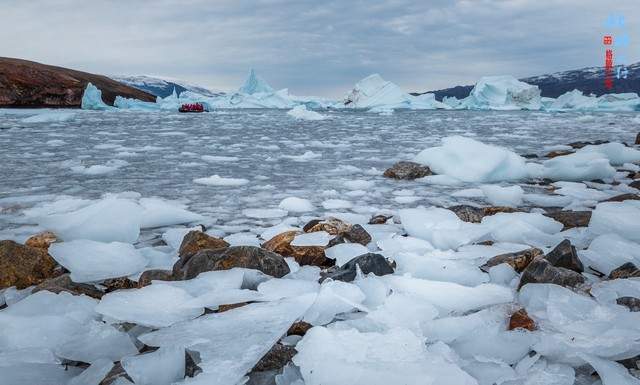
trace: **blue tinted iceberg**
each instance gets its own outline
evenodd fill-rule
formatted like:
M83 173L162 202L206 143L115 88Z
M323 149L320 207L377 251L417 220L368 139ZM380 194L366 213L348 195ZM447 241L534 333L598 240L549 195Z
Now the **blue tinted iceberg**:
M476 84L467 98L463 99L461 105L466 108L470 109L489 110L517 110L521 109L530 110L540 110L542 106L541 102L540 89L536 86L522 82L511 76L487 76L480 79Z
M102 92L95 86L91 83L88 83L83 94L81 102L81 108L88 110L108 110L113 108L103 102L102 97Z

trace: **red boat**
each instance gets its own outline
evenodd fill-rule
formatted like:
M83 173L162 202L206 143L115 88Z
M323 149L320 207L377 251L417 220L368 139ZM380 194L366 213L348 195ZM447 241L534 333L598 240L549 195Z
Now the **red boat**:
M203 105L204 104L198 103L186 103L188 104L184 104L179 108L179 112L186 113L191 112L195 113L206 112L206 110Z

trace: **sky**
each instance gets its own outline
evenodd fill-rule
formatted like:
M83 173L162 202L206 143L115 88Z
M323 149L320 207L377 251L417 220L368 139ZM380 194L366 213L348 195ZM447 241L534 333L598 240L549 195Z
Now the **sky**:
M623 49L628 62L640 61L640 0L400 0L378 1L339 0L318 1L268 0L249 1L237 0L119 0L103 1L81 0L0 0L0 56L15 57L107 75L156 75L174 78L222 90L238 89L251 68L275 88L287 88L295 95L341 97L359 80L375 72L409 92L433 90L458 85L474 84L482 75L530 76L583 67L604 65L603 34L628 34L629 46ZM604 28L610 14L624 15L625 26L616 30Z

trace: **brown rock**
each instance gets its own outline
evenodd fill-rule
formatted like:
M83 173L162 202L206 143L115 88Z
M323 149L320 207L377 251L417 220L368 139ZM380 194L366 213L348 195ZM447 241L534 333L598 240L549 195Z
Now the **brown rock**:
M545 257L553 266L566 268L581 273L584 271L584 267L578 256L575 248L568 239L565 239L546 255Z
M603 140L597 140L593 141L580 141L569 143L568 145L575 149L580 149L588 145L598 145L602 144L609 143L609 141Z
M640 277L640 271L632 262L628 262L611 271L608 278L611 279L623 279L636 277Z
M195 278L199 274L206 271L225 270L231 269L235 267L239 267L258 270L268 275L279 278L289 273L290 269L282 256L261 248L250 246L235 246L222 249L208 249L202 250L195 254L183 265L174 264L174 277L178 280L183 280Z
M34 235L27 239L25 243L25 247L26 246L48 250L49 246L53 243L57 241L57 238L55 234L49 231L45 231Z
M511 213L523 211L515 208L504 206L492 206L488 207L483 207L483 212L484 216L491 216L500 213Z
M640 195L631 193L627 193L623 194L617 195L602 201L603 202L622 202L628 200L640 200Z
M626 296L625 297L621 297L616 299L616 303L619 305L627 307L632 312L640 312L640 299L638 298Z
M554 267L550 262L543 258L537 258L528 265L523 272L520 279L518 290L528 283L551 283L566 287L574 287L585 282L585 278L580 274L572 270L561 267Z
M103 292L99 290L93 285L72 282L69 274L63 274L63 275L53 278L48 279L37 285L33 292L34 293L45 290L57 294L61 292L66 292L75 295L86 295L93 298L101 299L104 294Z
M487 273L491 267L504 263L509 264L516 272L520 273L536 258L542 256L543 251L537 248L531 248L515 252L502 254L493 257L479 268Z
M357 243L361 244L365 246L369 244L372 239L369 233L360 225L357 224L352 226L349 230L339 235L334 238L328 243L327 247L331 247L343 243Z
M302 321L298 321L291 325L291 326L287 332L287 335L295 335L304 336L307 332L307 331L313 327L312 325L306 322Z
M0 57L0 106L19 107L80 107L83 94L89 81L101 90L103 101L112 106L116 96L131 98L155 103L156 97L146 92L133 88L104 76L58 67L46 65L30 61L12 58Z
M482 208L466 205L457 205L446 208L451 211L452 211L463 221L473 223L480 223L484 215L484 211Z
M545 157L550 158L554 158L560 156L570 155L570 154L574 153L574 151L568 150L555 150L557 151L552 151L546 154Z
M386 224L389 219L393 217L392 216L380 215L376 215L371 218L368 223L371 224Z
M153 280L168 281L173 281L173 272L171 271L156 269L147 270L142 273L138 280L137 287L140 288L150 285Z
M179 249L179 255L183 264L192 256L200 250L225 248L229 246L229 243L221 239L213 237L201 231L193 230L186 234Z
M241 307L242 307L248 304L248 302L244 302L240 303L232 304L219 305L217 310L214 312L219 313L225 312L227 311Z
M138 288L138 284L126 277L120 277L116 278L111 278L103 281L101 285L105 287L105 292L107 293L123 289L131 289Z
M592 213L591 211L580 211L562 210L560 211L550 212L542 214L553 219L563 224L564 226L563 230L565 230L577 227L584 227L588 226Z
M39 284L46 279L55 276L56 261L45 250L22 245L10 240L0 241L0 288L4 288L14 286L18 289L23 289L30 286Z
M633 182L629 183L628 187L629 186L636 189L640 189L640 180L634 180ZM640 173L637 174L640 176Z
M395 164L390 168L386 170L383 174L384 177L401 180L412 180L420 178L431 175L433 175L433 173L429 167L418 163L407 161L400 161Z
M640 133L638 133L636 137L635 142L634 144L636 145L640 145Z
M509 322L508 330L513 330L518 328L533 331L537 329L535 322L530 318L525 309L520 309L511 315Z
M304 232L308 233L312 232L325 231L332 235L338 235L346 232L350 230L351 225L339 219L335 218L330 218L318 222L311 226L310 227L308 223L304 228Z
M281 369L290 362L293 357L297 352L293 346L276 343L269 351L253 368L251 372L258 372Z
M324 255L324 247L316 246L291 246L291 243L297 234L301 233L297 231L289 231L277 235L262 245L263 248L267 250L281 255L285 257L293 257L300 265L308 265L325 266L330 265L331 261Z

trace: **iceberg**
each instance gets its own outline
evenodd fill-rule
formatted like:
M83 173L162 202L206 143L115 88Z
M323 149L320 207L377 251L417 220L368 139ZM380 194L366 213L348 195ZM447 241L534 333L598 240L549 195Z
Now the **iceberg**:
M100 89L99 89L91 83L88 83L83 94L81 102L81 108L87 110L109 110L114 108L104 103L102 99L102 93Z
M468 109L491 110L517 110L521 109L530 110L540 110L542 106L540 93L540 89L536 86L522 82L511 76L491 76L483 77L476 83L469 96L461 101L461 106Z
M258 93L273 93L274 89L264 80L260 77L256 75L254 69L251 69L249 74L243 85L239 88L238 92L242 94L252 95Z
M344 100L343 107L361 109L394 109L398 108L417 109L433 109L440 108L444 109L450 107L440 102L436 102L434 94L424 94L417 96L413 96L403 91L400 87L393 83L385 80L378 74L372 74L358 82Z
M326 119L326 116L314 111L307 109L306 105L298 105L286 113L290 116L298 120L308 120L313 121L318 120L322 120Z
M554 111L555 110L593 110L597 109L597 100L595 97L585 96L581 91L577 90L573 90L561 95L556 99L549 105L548 110Z

